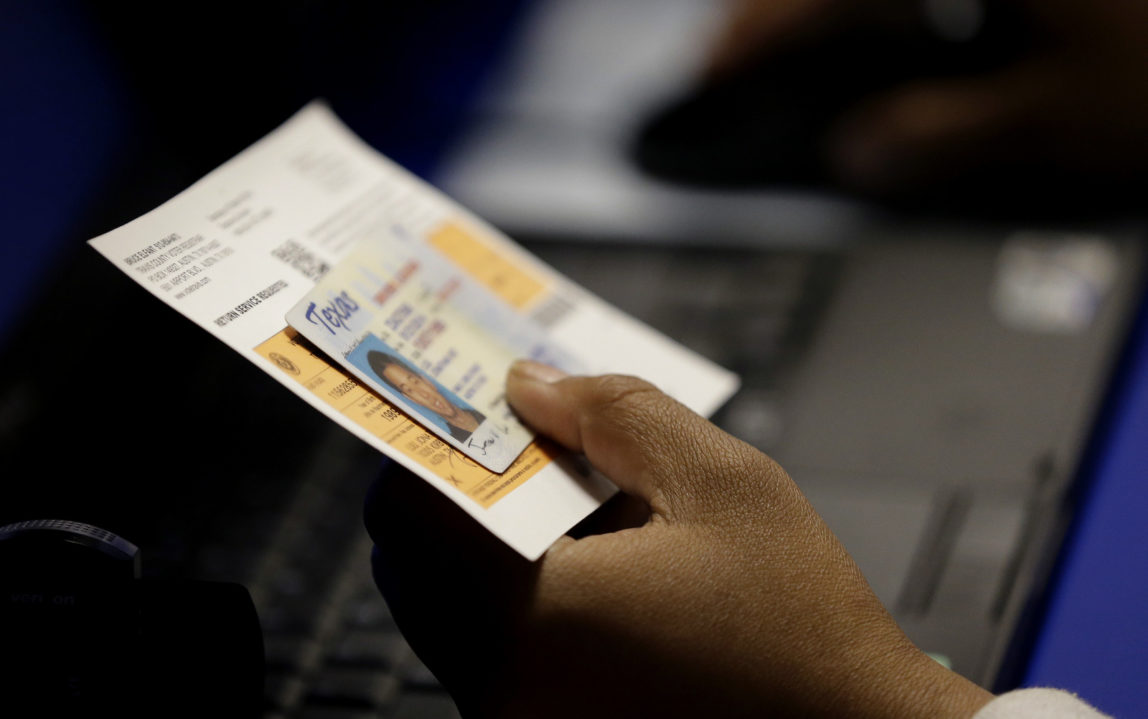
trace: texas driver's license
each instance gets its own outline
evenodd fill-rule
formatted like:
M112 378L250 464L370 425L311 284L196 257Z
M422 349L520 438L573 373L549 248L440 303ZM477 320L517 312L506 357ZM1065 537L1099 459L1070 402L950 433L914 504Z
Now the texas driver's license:
M245 357L326 416L432 485L522 555L534 559L617 490L602 476L543 437L533 437L509 412L504 399L506 369L514 358L531 357L574 373L639 374L702 415L712 413L737 389L737 377L614 308L574 284L490 226L364 143L321 102L314 102L258 142L158 208L90 243L132 279ZM158 418L178 408L140 405ZM162 332L160 325L140 332Z
M590 368L550 337L529 311L551 300L544 285L510 264L491 272L489 256L485 272L475 272L456 251L463 232L457 225L431 232L430 237L416 236L399 224L386 224L384 219L285 316L289 324L365 384L451 446L493 472L503 473L534 439L533 432L520 423L506 401L503 380L515 358L525 357L559 367L569 373L584 373Z

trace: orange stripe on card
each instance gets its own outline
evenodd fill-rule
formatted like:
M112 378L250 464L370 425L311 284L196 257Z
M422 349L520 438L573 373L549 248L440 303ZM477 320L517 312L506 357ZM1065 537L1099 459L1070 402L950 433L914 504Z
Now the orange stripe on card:
M523 308L544 291L546 285L521 267L511 258L501 254L490 245L453 223L448 223L430 234L429 243L452 260L472 277L516 309Z

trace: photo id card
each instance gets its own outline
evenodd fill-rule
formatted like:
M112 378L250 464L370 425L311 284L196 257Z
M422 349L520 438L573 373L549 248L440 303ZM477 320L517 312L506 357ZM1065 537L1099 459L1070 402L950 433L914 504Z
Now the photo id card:
M520 306L516 308L507 299L529 294L529 288L519 288L511 295L506 285L525 281L521 273L500 272L501 293L493 291L454 259L435 247L436 235L417 237L400 225L379 224L285 316L288 323L352 374L435 435L493 472L504 472L534 439L534 433L520 423L504 399L505 376L514 360L525 356L576 374L587 369L573 354L557 346ZM530 304L547 301L540 287Z

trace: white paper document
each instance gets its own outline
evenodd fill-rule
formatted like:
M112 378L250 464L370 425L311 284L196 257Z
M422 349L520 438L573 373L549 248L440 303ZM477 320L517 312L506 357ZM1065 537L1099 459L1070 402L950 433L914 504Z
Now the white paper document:
M614 486L520 424L504 402L505 371L513 357L531 357L577 373L629 373L644 377L701 414L713 413L737 388L736 376L684 348L577 287L485 223L366 145L318 101L303 109L281 127L156 210L90 242L99 252L148 290L243 355L325 415L432 484L516 550L532 560L615 491Z

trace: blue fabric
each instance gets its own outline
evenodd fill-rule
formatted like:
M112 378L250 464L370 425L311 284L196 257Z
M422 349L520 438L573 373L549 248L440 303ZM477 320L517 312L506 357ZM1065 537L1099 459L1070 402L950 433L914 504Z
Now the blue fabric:
M20 323L54 258L68 245L74 246L89 238L74 236L81 219L103 190L102 183L130 134L124 95L111 59L93 36L89 20L75 3L60 0L29 3L5 3L0 12L0 97L4 103L0 118L0 169L0 216L4 223L0 249L0 341Z
M1148 313L1141 312L1112 403L1107 430L1099 439L1090 483L1052 587L1047 611L1023 682L1027 686L1049 686L1072 690L1104 712L1119 717L1148 717L1148 535Z

